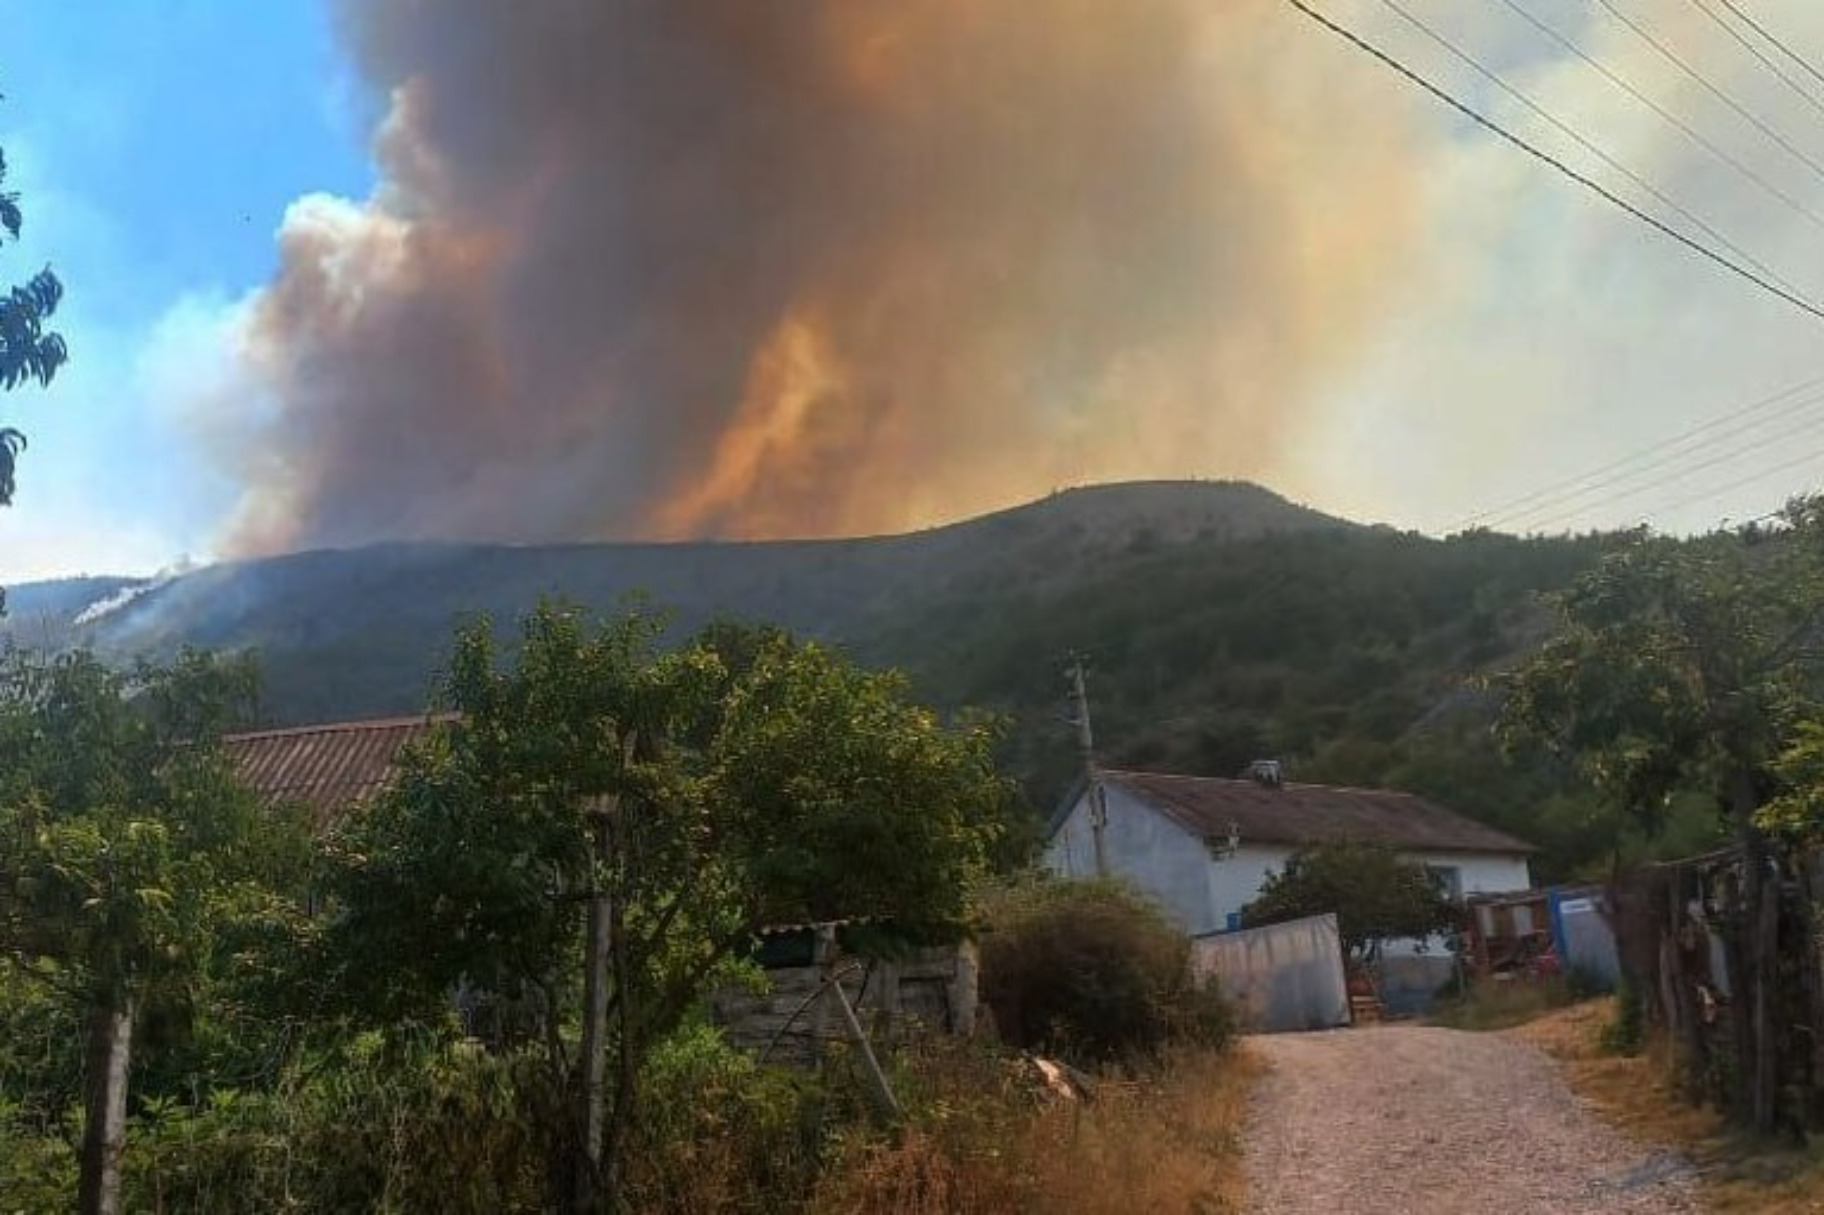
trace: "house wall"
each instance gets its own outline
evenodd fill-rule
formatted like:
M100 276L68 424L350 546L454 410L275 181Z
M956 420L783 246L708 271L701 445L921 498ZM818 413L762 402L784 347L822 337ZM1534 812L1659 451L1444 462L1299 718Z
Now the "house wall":
M1528 861L1524 854L1413 852L1410 857L1430 866L1453 867L1459 871L1462 895L1485 893L1504 893L1529 889L1532 885Z
M1213 905L1216 893L1212 879L1210 853L1201 840L1115 784L1106 785L1107 813L1103 842L1110 875L1126 880L1159 903L1162 909L1188 933L1208 932L1225 926ZM1062 877L1094 878L1097 872L1088 793L1082 794L1045 849L1044 864Z

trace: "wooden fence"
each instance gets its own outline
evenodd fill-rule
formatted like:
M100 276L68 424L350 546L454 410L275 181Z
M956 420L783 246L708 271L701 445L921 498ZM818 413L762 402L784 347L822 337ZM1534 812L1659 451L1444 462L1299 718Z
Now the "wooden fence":
M831 1044L850 1036L833 988L840 987L869 1038L878 1043L900 1040L916 1032L974 1033L978 1008L978 962L974 944L916 949L894 958L871 958L847 954L830 938L825 938L809 964L768 969L761 989L726 988L712 999L712 1015L731 1043L774 1064L811 1066Z
M1615 882L1610 898L1622 970L1648 1021L1671 1035L1686 1098L1725 1110L1736 1124L1763 1131L1803 1132L1824 1125L1824 943L1819 934L1819 908L1824 902L1824 852L1784 854L1762 842L1635 870Z

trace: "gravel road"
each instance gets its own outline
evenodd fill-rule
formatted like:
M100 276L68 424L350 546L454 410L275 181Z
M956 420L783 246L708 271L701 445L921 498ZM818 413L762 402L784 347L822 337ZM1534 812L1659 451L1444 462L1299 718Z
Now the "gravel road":
M1701 1211L1687 1164L1677 1155L1633 1143L1606 1126L1566 1089L1551 1059L1535 1048L1502 1036L1415 1025L1252 1037L1248 1046L1269 1065L1249 1115L1246 1154L1253 1208L1260 1215L1568 1215L1585 1212L1691 1213Z

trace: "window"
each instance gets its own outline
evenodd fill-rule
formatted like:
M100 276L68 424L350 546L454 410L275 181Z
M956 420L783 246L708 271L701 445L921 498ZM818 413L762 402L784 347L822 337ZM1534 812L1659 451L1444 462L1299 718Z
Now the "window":
M1438 884L1441 891L1452 900L1460 902L1463 898L1462 874L1460 868L1456 866L1426 864L1426 868Z

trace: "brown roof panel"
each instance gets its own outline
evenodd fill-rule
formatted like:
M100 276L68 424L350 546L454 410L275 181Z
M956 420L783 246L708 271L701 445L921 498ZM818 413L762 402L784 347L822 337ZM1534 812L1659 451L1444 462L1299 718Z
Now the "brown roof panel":
M375 793L385 782L402 747L423 736L449 716L418 716L321 725L229 735L222 742L246 781L263 797L271 801L297 801L309 805L319 826L324 826L337 812Z
M1299 846L1334 839L1375 841L1406 849L1465 852L1516 853L1537 851L1534 846L1411 793L1291 783L1272 785L1252 779L1227 779L1122 771L1104 771L1105 779L1137 795L1203 839L1225 839L1234 823L1242 840Z

